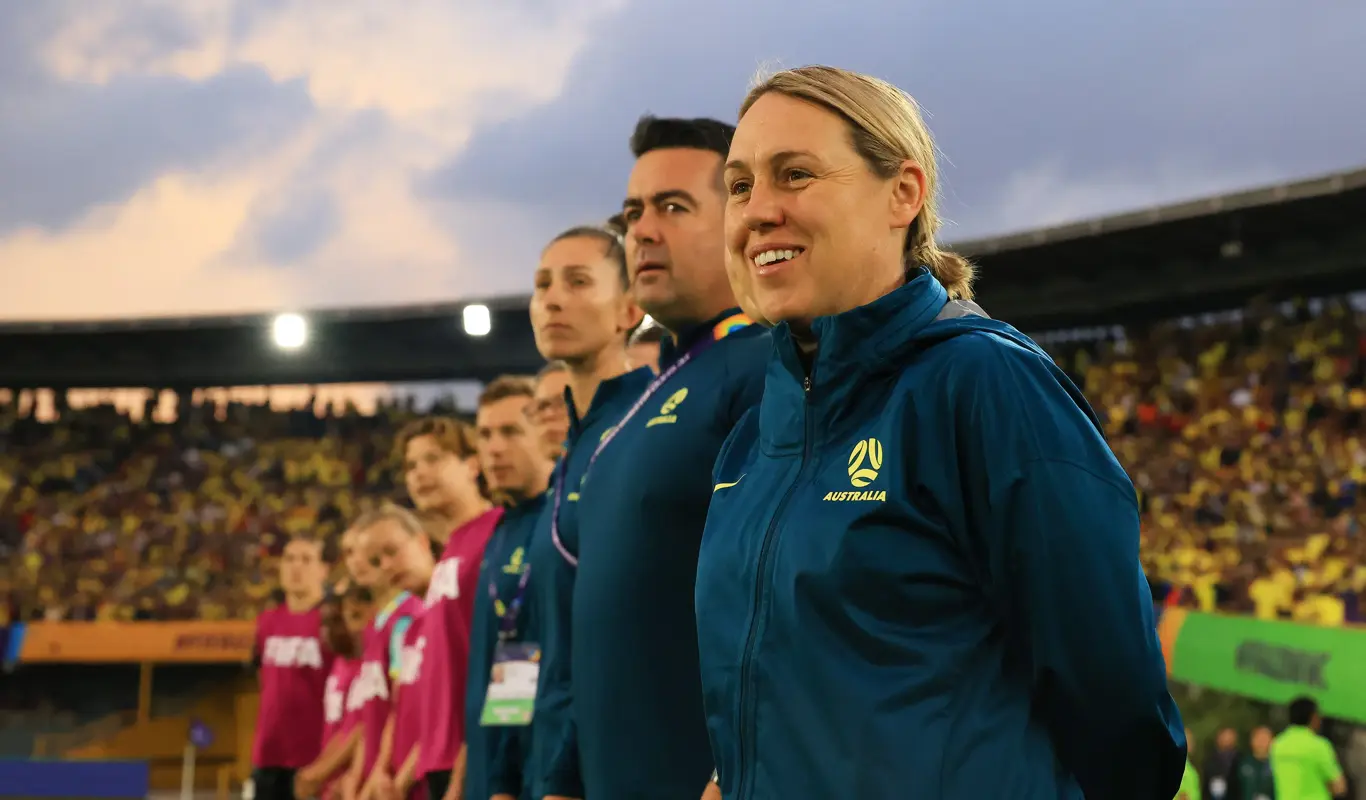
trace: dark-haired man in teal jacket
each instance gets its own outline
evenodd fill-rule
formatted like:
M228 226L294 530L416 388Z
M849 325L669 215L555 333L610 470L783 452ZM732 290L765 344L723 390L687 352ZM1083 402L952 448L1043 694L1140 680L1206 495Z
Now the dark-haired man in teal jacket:
M639 123L631 144L636 160L623 206L633 295L640 306L671 333L662 344L658 377L605 440L581 487L577 513L578 573L574 589L572 675L575 727L586 796L592 800L698 800L714 768L702 703L693 597L698 549L712 491L710 476L716 454L733 425L762 395L763 365L771 349L768 333L739 313L723 268L722 229L725 198L719 175L733 128L713 120L645 119Z

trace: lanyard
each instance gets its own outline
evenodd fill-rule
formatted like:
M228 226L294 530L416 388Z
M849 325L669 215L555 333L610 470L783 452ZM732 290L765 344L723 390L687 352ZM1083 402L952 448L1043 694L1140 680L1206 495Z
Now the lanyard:
M585 477L596 460L606 447L659 389L693 358L716 341L715 335L703 337L667 369L655 378L620 421L600 439L584 470ZM565 483L569 453L561 459L560 467L557 471L551 522L552 541L563 558L572 566L577 567L578 558L566 548L560 536L558 520L565 491Z
M515 635L516 623L523 601L531 570L530 562L524 560L520 577L516 587L515 593L501 615L498 611L499 598L498 594L496 572L491 572L488 584L488 592L493 604L493 612L500 618L499 641L507 641ZM501 570L502 555L489 564L491 570ZM507 534L505 530L500 533L500 538L506 538Z

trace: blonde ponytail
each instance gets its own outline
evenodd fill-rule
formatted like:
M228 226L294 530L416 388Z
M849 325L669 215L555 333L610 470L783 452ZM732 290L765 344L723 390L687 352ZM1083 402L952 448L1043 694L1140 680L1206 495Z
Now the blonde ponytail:
M906 254L906 268L911 269L924 265L944 288L951 300L973 300L973 285L976 269L971 262L957 253L939 248L930 232L939 226L936 209L927 204L921 211L919 216L912 224L908 233L905 250Z

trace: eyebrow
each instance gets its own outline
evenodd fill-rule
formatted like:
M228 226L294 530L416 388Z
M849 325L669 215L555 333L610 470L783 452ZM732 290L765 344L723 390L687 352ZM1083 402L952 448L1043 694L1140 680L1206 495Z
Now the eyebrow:
M671 189L655 193L648 198L650 204L656 206L671 200L680 199L691 204L697 204L696 199L687 191L680 189ZM645 203L641 198L629 197L623 203L623 210L642 207Z
M780 164L794 159L800 157L814 157L813 154L806 151L790 150L775 152L768 159L769 161ZM748 169L748 164L742 159L731 159L725 163L725 169Z

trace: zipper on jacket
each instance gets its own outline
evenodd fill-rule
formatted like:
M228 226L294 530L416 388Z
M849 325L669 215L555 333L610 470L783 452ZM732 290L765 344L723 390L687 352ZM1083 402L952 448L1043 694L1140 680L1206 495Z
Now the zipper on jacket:
M750 694L755 644L761 617L766 585L770 582L767 573L777 527L791 498L802 481L811 453L814 422L811 406L812 377L808 375L802 382L804 396L803 407L804 431L803 450L797 473L778 504L770 520L762 542L756 569L756 582L754 594L754 608L743 654L740 673L739 726L741 756L738 768L737 786L740 799L750 797L752 792L746 784L751 780L749 766L754 759L757 739L750 729L754 727L750 706L754 701Z

